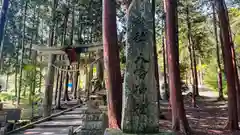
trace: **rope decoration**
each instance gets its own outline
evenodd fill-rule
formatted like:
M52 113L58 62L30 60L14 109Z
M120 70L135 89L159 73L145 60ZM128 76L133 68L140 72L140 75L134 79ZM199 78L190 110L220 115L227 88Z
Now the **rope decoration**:
M56 69L60 71L71 72L77 72L81 70L79 69L73 70L69 70L60 68L53 64L51 65ZM104 57L101 57L97 59L88 65L93 65L94 64L98 61ZM87 67L87 65L84 65L84 67Z

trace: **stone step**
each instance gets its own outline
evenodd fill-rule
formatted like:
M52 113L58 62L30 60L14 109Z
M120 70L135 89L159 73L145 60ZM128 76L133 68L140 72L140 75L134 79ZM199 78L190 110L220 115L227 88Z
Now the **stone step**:
M68 132L69 128L68 127L66 128L52 127L54 128L36 128L28 129L24 131L18 132L20 133L10 134L13 135L27 135L25 134L30 135L68 135ZM73 127L76 128L78 127Z
M101 122L103 121L87 121L87 125L86 122L80 119L71 120L71 119L69 120L61 120L49 121L41 123L34 125L35 127L44 128L52 128L57 127L66 128L71 126L75 127L78 126L82 126L82 127L84 130L87 126L88 130L90 126L91 129L101 129L103 123Z
M65 114L69 115L80 114L87 114L86 111L87 113L87 108L85 107L81 107L83 108L77 108L72 111L70 111L63 114L67 115ZM98 113L98 114L102 112L100 111L98 112L94 112L97 113Z
M61 115L56 117L51 118L51 120L63 120L76 119L82 119L83 115L81 114L63 114L65 115Z
M91 121L101 121L102 119L101 114L90 114L92 115L84 114L66 114L62 115L55 117L52 118L53 121L58 120L73 120L77 119L81 120L85 120L87 119Z
M79 126L83 124L83 121L81 120L73 120L69 119L71 120L61 120L49 121L41 123L34 125L36 127L43 127L41 128L46 127L64 127L75 126Z

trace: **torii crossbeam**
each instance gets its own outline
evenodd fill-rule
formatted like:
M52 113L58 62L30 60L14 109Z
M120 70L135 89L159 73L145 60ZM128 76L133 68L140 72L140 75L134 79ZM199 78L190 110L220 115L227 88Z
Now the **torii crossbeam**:
M96 43L86 44L82 44L75 46L60 47L56 47L40 46L36 46L36 45L31 48L39 53L37 54L43 54L41 55L48 54L53 54L60 55L67 54L67 55L69 59L70 63L76 62L77 60L77 54L89 52L92 52L103 49L103 45L102 42L98 42Z

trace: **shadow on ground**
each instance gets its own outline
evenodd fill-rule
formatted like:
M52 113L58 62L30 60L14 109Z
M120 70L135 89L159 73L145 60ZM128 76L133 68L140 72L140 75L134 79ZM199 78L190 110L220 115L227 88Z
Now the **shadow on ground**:
M202 95L197 98L197 108L193 108L191 105L191 96L187 95L184 96L184 101L186 113L189 123L190 126L193 132L192 135L233 135L228 131L223 129L226 124L227 120L227 101L219 101L216 99L218 98L211 95L210 96L208 95L212 92L208 90L204 88L204 89L200 89L200 91L202 90L204 93L208 93L207 96L203 94L199 93ZM160 120L160 128L165 131L167 131L171 130L171 112L168 106L168 102L164 101L166 102L161 102L161 110L165 116L167 120ZM240 135L240 131L239 133L234 133L234 135Z

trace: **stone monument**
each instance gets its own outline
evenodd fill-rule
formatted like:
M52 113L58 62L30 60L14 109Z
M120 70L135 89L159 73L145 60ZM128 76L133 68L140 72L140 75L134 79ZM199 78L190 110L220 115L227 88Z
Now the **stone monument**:
M107 127L106 128L107 124L104 122L107 122L107 116L105 112L104 114L97 104L90 100L89 102L88 100L86 107L88 108L82 112L82 116L81 118L83 121L82 125L75 129L75 135L102 135Z
M127 13L127 29L126 52L126 67L123 86L123 102L122 119L121 130L115 129L106 129L104 134L108 135L160 135L159 128L159 113L157 101L157 97L156 82L154 72L154 64L153 41L153 26L152 5L151 0L132 0Z

